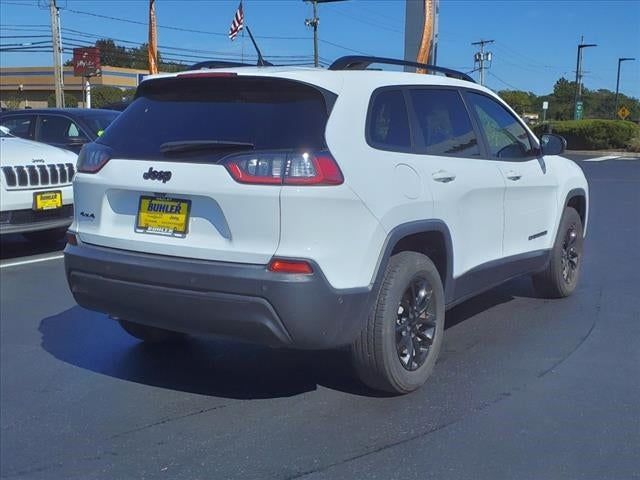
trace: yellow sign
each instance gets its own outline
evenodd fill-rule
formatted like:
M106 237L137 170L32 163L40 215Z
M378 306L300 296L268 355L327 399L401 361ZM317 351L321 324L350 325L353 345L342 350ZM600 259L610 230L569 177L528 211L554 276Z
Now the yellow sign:
M625 120L630 114L631 113L627 107L623 105L619 108L617 113L619 117L623 120Z
M186 236L191 203L191 200L180 200L161 197L156 197L142 196L140 200L136 225L136 231L142 233L152 233L165 235L182 237Z
M47 210L54 209L62 207L62 195L61 191L48 191L46 192L36 192L34 195L34 210Z

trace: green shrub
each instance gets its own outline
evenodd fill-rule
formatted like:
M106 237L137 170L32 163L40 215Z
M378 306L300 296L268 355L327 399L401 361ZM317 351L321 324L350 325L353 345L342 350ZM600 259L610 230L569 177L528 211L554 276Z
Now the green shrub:
M640 152L640 131L639 131L628 141L626 146L628 151L633 152Z
M64 91L64 100L66 108L73 108L78 107L78 99L73 95ZM56 108L56 98L55 94L51 94L47 99L48 107L51 108Z
M567 141L568 149L578 150L623 149L635 135L640 134L640 127L631 121L613 120L602 120L590 119L586 120L552 121L535 126L534 131L538 136L547 132L550 126L553 133L563 136Z

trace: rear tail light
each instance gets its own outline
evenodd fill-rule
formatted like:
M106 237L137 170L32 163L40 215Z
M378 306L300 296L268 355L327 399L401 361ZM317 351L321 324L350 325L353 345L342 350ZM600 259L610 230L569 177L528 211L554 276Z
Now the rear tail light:
M255 152L235 155L228 157L223 163L234 179L240 183L255 184L290 185L338 185L343 183L343 176L335 160L328 151L311 153L273 152Z
M270 262L268 266L268 270L274 272L279 273L302 274L312 274L313 270L311 266L308 262L301 260L293 260L281 259L273 258Z
M77 164L77 171L84 173L96 173L106 164L111 157L111 149L107 146L92 142L93 143L88 143L83 146L78 157Z

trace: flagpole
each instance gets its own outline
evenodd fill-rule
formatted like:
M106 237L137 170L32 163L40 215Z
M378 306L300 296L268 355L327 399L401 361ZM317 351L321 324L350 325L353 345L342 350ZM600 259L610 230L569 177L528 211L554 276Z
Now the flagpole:
M245 40L244 29L244 25L241 31L241 63L244 63L244 48ZM243 23L246 23L245 19L245 15L242 0L240 2L240 8L242 8Z

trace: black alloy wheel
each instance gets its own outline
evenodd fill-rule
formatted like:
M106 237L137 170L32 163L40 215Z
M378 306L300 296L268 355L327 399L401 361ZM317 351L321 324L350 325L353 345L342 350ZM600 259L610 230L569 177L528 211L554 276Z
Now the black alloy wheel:
M435 305L432 301L433 289L426 278L421 276L417 276L412 279L402 297L398 309L395 332L396 336L396 347L398 355L403 367L410 371L414 371L425 363L436 334L436 322Z

